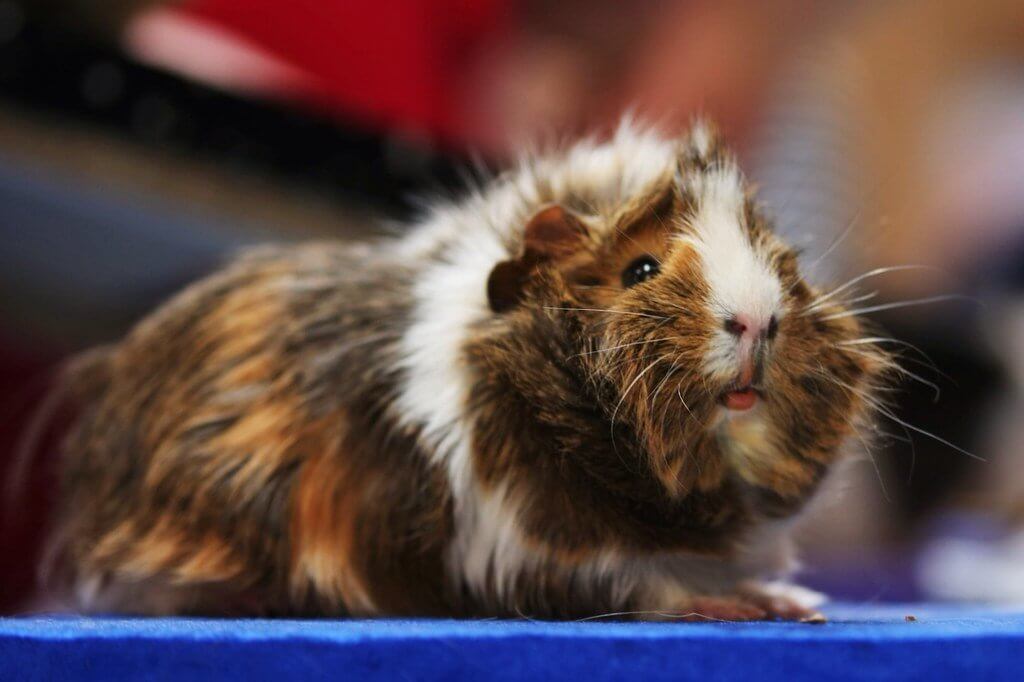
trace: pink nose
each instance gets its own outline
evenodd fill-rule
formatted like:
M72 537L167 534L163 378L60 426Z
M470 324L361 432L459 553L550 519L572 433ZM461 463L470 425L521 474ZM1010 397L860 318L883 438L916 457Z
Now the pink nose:
M777 324L774 314L767 320L762 321L744 313L738 313L725 320L724 327L726 331L740 339L773 338Z
M763 371L763 365L765 357L765 342L774 338L778 328L777 318L773 315L763 322L751 316L741 313L726 319L723 326L727 332L736 337L738 344L737 353L740 361L738 381L741 386L747 386L759 382Z

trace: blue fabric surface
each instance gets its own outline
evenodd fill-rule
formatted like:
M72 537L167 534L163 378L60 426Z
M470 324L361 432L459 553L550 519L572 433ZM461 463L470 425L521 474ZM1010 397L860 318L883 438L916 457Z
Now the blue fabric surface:
M781 623L558 623L515 621L299 621L42 617L0 619L0 680L197 680L235 678L248 680L377 679L457 680L462 679L550 679L566 677L593 680L634 678L646 680L681 679L743 680L902 679L1019 679L1024 645L1024 611L910 605L904 606L834 606L828 610L831 622L824 625Z

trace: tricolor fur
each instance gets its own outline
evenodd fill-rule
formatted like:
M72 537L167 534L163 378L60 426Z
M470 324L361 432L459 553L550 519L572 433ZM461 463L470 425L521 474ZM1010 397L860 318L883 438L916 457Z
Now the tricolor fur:
M572 617L626 612L643 614L790 615L770 589L753 584L786 570L788 521L805 505L870 410L873 391L889 361L870 344L842 346L863 336L859 322L799 278L795 254L773 236L732 161L706 126L677 142L625 123L608 142L586 142L552 155L530 158L466 198L434 207L403 239L362 246L322 244L260 248L184 292L137 327L122 343L81 360L68 374L84 410L64 449L64 511L55 541L55 566L74 588L81 608L150 613L225 613ZM745 350L722 323L733 315L777 328L770 341L758 341L757 407L743 414L724 409L719 398L733 386ZM656 259L661 271L654 278L626 289L620 274L638 255Z

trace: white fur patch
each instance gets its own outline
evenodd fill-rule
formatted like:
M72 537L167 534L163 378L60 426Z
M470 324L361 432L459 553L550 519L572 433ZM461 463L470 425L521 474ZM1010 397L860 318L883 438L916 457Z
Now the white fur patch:
M416 304L413 322L404 335L401 343L402 359L407 375L397 406L403 421L414 423L422 427L436 464L447 463L465 454L466 435L462 421L470 379L462 353L469 329L490 314L486 295L486 282L493 265L505 257L497 240L480 238L475 245L462 241L450 246L452 260L436 265L421 274L414 291ZM450 473L454 478L463 474L463 466L449 466Z
M488 496L470 495L463 501L462 512L459 516L460 527L448 557L454 567L460 568L462 576L468 584L480 593L489 585L493 588L495 597L501 602L508 603L513 595L515 580L519 573L534 568L544 557L527 549L515 517L515 509L508 501L503 489Z
M753 247L744 224L745 202L742 177L733 164L726 164L693 176L685 187L694 197L696 205L688 221L690 230L680 238L693 246L701 259L703 272L711 291L711 313L723 321L737 314L746 315L765 327L771 316L780 314L783 299L781 283L763 255ZM707 369L712 373L735 374L735 341L725 330L719 330L707 361Z

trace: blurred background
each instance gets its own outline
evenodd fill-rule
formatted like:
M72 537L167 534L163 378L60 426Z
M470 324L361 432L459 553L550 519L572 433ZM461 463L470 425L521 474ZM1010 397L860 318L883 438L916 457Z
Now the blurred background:
M245 243L315 237L363 238L385 222L410 218L424 195L459 192L468 166L499 168L527 141L551 141L610 128L626 110L675 132L700 113L718 122L787 238L802 247L809 276L824 287L872 272L855 285L909 371L869 453L805 520L805 582L849 601L945 599L1024 601L1024 99L1024 4L1019 0L854 2L835 0L653 0L628 5L607 0L396 0L392 2L301 0L0 0L0 471L27 486L0 528L0 612L15 609L28 592L53 488L52 457L43 455L18 473L18 442L29 436L56 363L76 350L117 338L141 315ZM59 414L41 435L49 453L67 417Z

